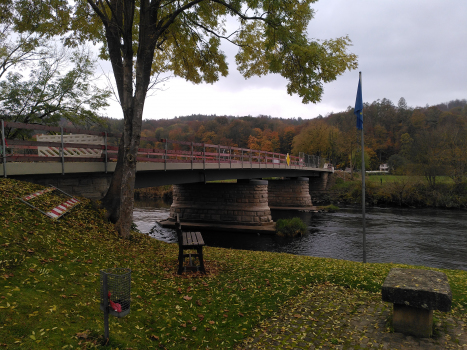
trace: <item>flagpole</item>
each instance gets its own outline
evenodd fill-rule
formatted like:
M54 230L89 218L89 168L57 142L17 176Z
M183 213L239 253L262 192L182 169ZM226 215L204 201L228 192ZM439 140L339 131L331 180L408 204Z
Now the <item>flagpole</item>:
M366 194L365 185L365 171L364 148L364 131L363 126L362 124L361 135L361 143L362 165L362 214L363 236L363 263L366 263L366 235L365 228L366 230L365 213L365 192ZM359 79L361 88L362 90L362 85L361 72L359 72ZM363 119L363 108L362 110L362 121Z

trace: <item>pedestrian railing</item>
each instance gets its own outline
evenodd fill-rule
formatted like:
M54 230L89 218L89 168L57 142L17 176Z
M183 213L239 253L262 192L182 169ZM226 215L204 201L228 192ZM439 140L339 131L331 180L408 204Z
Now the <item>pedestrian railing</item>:
M4 176L7 176L7 163L14 162L60 162L64 174L64 164L70 162L104 162L106 171L108 162L117 162L118 144L121 138L121 134L71 128L58 127L12 122L8 122L1 120L1 160L3 164ZM147 162L164 163L164 170L167 163L190 163L193 170L195 164L203 164L203 169L208 164L217 164L219 168L225 168L226 164L239 168L266 167L270 168L281 167L301 168L308 167L316 168L320 167L320 158L302 153L298 157L280 153L203 143L141 137L141 142L146 146L138 149L137 162ZM26 140L14 139L7 139L6 136L19 129L27 131L28 135ZM44 131L53 135L43 135ZM148 144L154 147L148 148Z

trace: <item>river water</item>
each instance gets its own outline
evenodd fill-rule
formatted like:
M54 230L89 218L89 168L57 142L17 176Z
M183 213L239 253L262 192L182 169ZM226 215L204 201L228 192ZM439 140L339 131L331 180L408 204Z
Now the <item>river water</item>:
M367 262L389 262L440 268L467 270L467 212L435 209L366 208L366 238ZM221 232L203 232L205 243L210 246L239 249L289 253L308 256L325 257L357 261L362 261L362 221L361 208L345 207L335 213L309 213L294 211L272 211L273 220L284 218L300 217L308 226L307 233L300 237L287 238L271 235L245 234ZM134 212L134 221L140 231L149 234L156 239L171 243L176 243L176 235L174 230L162 228L156 222L168 218L170 205L161 201L136 201Z

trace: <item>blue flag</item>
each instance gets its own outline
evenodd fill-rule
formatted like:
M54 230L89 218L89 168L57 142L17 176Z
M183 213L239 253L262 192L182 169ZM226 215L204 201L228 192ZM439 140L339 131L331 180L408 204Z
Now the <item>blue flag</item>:
M359 80L357 93L355 106L354 113L357 117L357 121L356 125L358 130L362 130L363 128L363 107L362 94L361 81L359 77Z

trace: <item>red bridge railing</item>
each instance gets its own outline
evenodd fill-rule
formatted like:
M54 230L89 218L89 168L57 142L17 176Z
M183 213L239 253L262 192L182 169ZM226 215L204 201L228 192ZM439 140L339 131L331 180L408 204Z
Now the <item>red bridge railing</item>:
M65 162L103 162L107 172L107 163L117 161L118 145L122 134L102 132L72 128L54 127L41 125L12 122L6 122L1 120L1 160L3 164L4 176L7 176L6 167L7 162L61 162L63 174ZM167 163L190 163L193 170L194 164L202 163L204 168L206 164L218 164L219 168L224 164L240 164L244 168L256 166L278 167L286 165L293 168L312 167L319 168L320 161L319 157L307 155L301 152L299 157L280 153L211 144L141 137L141 144L154 144L154 148L138 148L137 162L147 162L164 163L164 170ZM67 142L70 137L66 134L77 135L93 135L101 138L99 143ZM6 135L19 129L30 130L28 138L36 138L36 140L7 139ZM39 141L47 138L40 134L39 131L55 133L55 137L47 137L55 141Z

